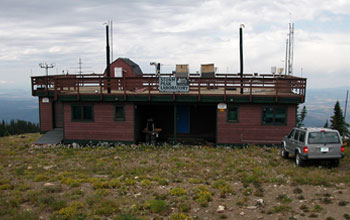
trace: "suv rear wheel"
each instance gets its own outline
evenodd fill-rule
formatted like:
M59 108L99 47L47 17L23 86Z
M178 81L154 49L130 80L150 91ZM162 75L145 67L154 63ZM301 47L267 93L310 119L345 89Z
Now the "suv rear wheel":
M303 167L305 164L305 160L302 159L299 153L300 152L296 152L295 159L295 164L300 167Z
M286 151L284 144L282 144L280 149L280 153L282 158L288 158L289 156L289 152Z

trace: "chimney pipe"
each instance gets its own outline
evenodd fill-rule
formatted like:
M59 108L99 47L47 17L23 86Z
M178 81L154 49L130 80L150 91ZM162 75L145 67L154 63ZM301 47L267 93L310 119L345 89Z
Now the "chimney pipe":
M110 54L109 37L109 27L107 23L106 28L106 62L107 68L106 66L107 80L107 92L110 93L111 93L110 80L111 73L110 72Z
M239 32L240 30L240 70L241 86L240 93L243 94L243 70L244 72L243 67L243 30L244 24L241 24L240 27Z

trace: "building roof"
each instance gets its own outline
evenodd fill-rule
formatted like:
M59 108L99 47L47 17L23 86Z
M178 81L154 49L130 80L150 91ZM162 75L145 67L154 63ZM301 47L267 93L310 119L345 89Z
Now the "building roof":
M124 61L126 63L131 66L136 76L137 75L142 75L143 73L141 69L138 64L137 64L130 59L128 58L119 58L116 60L120 60L119 59Z

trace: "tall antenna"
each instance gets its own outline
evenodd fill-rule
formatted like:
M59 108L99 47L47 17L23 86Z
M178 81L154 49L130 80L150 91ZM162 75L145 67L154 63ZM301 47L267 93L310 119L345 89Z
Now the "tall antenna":
M109 95L111 93L110 82L111 71L110 70L110 54L109 37L109 26L107 23L106 28L106 65L107 81L107 91Z
M288 69L288 63L287 65L288 59L288 38L286 41L286 48L285 63L285 75L287 75Z
M293 75L293 64L294 42L294 23L289 23L289 27L288 42L288 72L287 70L288 75Z
M111 21L113 20L109 21L110 25L110 33L109 31L110 35L110 41L111 49L110 54L111 52L111 58L112 62L114 61L113 56L113 21Z
M243 64L244 66L243 57L243 29L245 26L246 25L242 24L240 26L239 32L240 42L239 46L240 44L240 73L241 85L240 94L243 94L243 75L244 69Z
M79 73L81 76L82 72L82 65L81 58L79 58L79 64L78 62L79 66Z
M346 121L346 116L347 110L348 98L349 90L347 90L346 98L345 105L344 117L345 123Z
M46 62L44 63L39 63L39 65L40 67L45 69L46 73L46 76L48 76L48 69L53 68L54 68L55 65L53 64L47 64Z

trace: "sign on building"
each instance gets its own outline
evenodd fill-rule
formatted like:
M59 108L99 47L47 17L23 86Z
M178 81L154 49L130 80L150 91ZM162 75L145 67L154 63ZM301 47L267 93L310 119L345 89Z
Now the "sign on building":
M189 79L187 78L166 77L165 77L159 77L159 91L162 92L189 92Z

